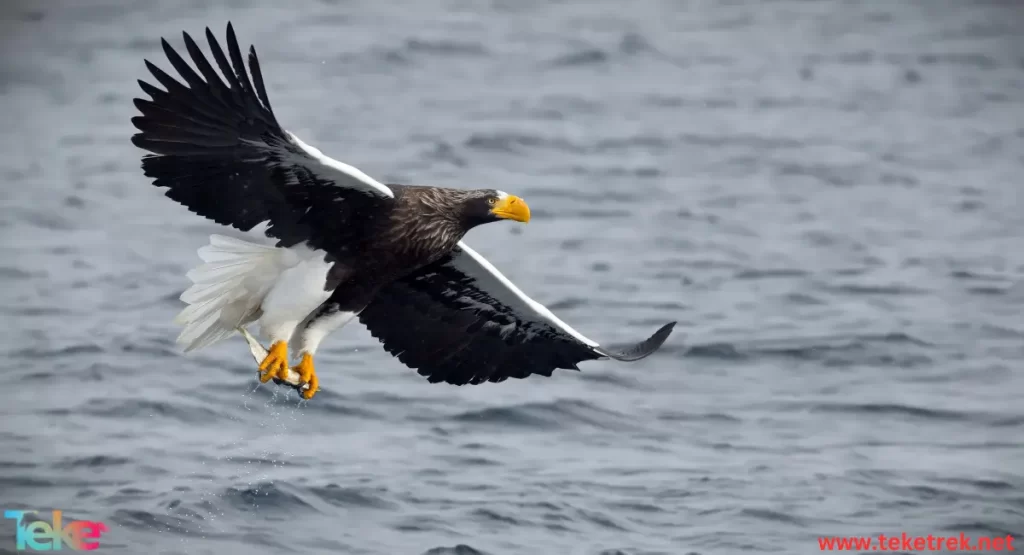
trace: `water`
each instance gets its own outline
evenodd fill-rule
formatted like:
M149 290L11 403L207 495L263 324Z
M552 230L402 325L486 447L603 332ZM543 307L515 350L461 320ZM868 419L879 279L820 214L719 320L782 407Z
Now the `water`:
M3 388L0 392L0 500L3 508L63 509L67 517L107 523L99 553L648 554L815 553L820 535L917 534L991 536L1024 533L1024 376L1024 251L1022 10L1011 2L611 2L464 1L318 2L77 1L4 2L0 83L4 124L0 133ZM530 225L495 224L472 232L469 241L528 292L586 334L608 344L641 339L665 321L680 320L662 351L636 364L591 362L580 372L479 386L432 385L389 357L357 323L330 337L318 365L323 390L310 402L255 381L255 367L240 337L188 357L177 353L173 322L196 250L216 228L167 199L142 176L130 121L145 57L168 68L157 41L213 27L220 37L229 18L245 44L257 44L274 108L285 126L324 151L385 181L503 189L526 197L535 213ZM0 550L14 549L14 523L1 520Z

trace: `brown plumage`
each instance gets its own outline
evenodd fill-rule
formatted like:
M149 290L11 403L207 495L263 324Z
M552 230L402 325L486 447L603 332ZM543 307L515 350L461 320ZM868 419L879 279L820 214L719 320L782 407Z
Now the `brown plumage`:
M356 263L360 265L380 266L377 271L390 278L397 278L415 268L431 263L450 252L469 230L478 225L501 219L487 214L487 201L492 198L497 199L500 192L493 190L463 190L447 188L418 186L406 186L391 184L387 185L395 194L393 205L382 209L383 216L377 218L378 225L370 237L370 251ZM389 264L379 264L386 259Z
M609 350L584 337L526 295L461 240L477 225L504 220L527 222L531 215L524 200L500 191L381 184L358 169L328 157L280 126L272 110L255 49L250 48L247 69L232 27L228 23L226 54L208 28L205 33L218 73L190 36L182 35L195 70L164 40L163 49L183 84L147 61L145 65L164 89L139 81L150 98L133 101L141 114L131 120L138 130L131 142L150 153L141 159L144 173L171 198L201 216L245 232L260 233L268 240L256 243L216 236L200 252L206 263L188 274L194 283L181 297L189 305L177 319L186 326L179 340L189 350L214 343L255 321L271 342L270 353L260 366L263 382L283 375L290 360L289 342L298 344L303 397L311 397L319 387L312 360L319 343L328 333L356 317L383 343L385 349L432 381L464 384L550 374L556 368L574 369L579 361L603 358L634 360L648 356L665 341L674 323L664 326L647 340L622 351Z

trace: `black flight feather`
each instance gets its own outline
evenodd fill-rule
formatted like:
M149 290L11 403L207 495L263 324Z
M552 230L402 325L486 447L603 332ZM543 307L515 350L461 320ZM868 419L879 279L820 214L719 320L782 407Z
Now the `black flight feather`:
M189 34L183 34L184 45L198 73L163 39L161 45L172 67L181 77L181 82L147 60L145 66L165 90L139 80L140 87L152 100L134 99L141 115L131 118L139 132L132 136L133 144L153 154L142 158L143 171L157 187L167 188L166 195L196 213L218 223L246 231L263 221L269 221L267 234L278 239L278 246L289 247L305 241L310 247L326 251L331 259L365 236L369 224L366 218L353 218L353 214L370 213L391 201L338 185L309 168L321 165L292 141L273 115L255 49L250 49L249 60L256 85L251 84L233 27L227 24L227 57L210 30L206 29L211 54L223 75L223 80Z

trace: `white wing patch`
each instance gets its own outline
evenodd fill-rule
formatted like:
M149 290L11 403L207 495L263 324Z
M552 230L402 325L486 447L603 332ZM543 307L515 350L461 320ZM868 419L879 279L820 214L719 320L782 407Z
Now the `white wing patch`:
M521 318L535 321L539 320L550 324L587 345L596 348L599 344L587 338L562 321L547 308L529 297L480 254L461 241L457 245L462 250L453 257L453 265L465 274L474 278L482 289L517 312Z
M309 167L309 160L292 156L292 162L298 165L302 165L319 174L325 179L336 183L339 187L355 189L387 198L394 198L394 194L388 187L369 176L357 168L336 160L325 155L317 148L307 144L295 135L286 130L285 132L291 142L303 150L310 158L319 163L320 167Z

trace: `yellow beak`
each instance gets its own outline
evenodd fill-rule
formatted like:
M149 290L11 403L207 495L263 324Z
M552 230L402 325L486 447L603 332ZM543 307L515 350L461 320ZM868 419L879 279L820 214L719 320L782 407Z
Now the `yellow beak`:
M529 222L530 218L530 209L524 200L519 197L512 195L508 195L502 199L499 199L490 212L498 217L524 223Z

